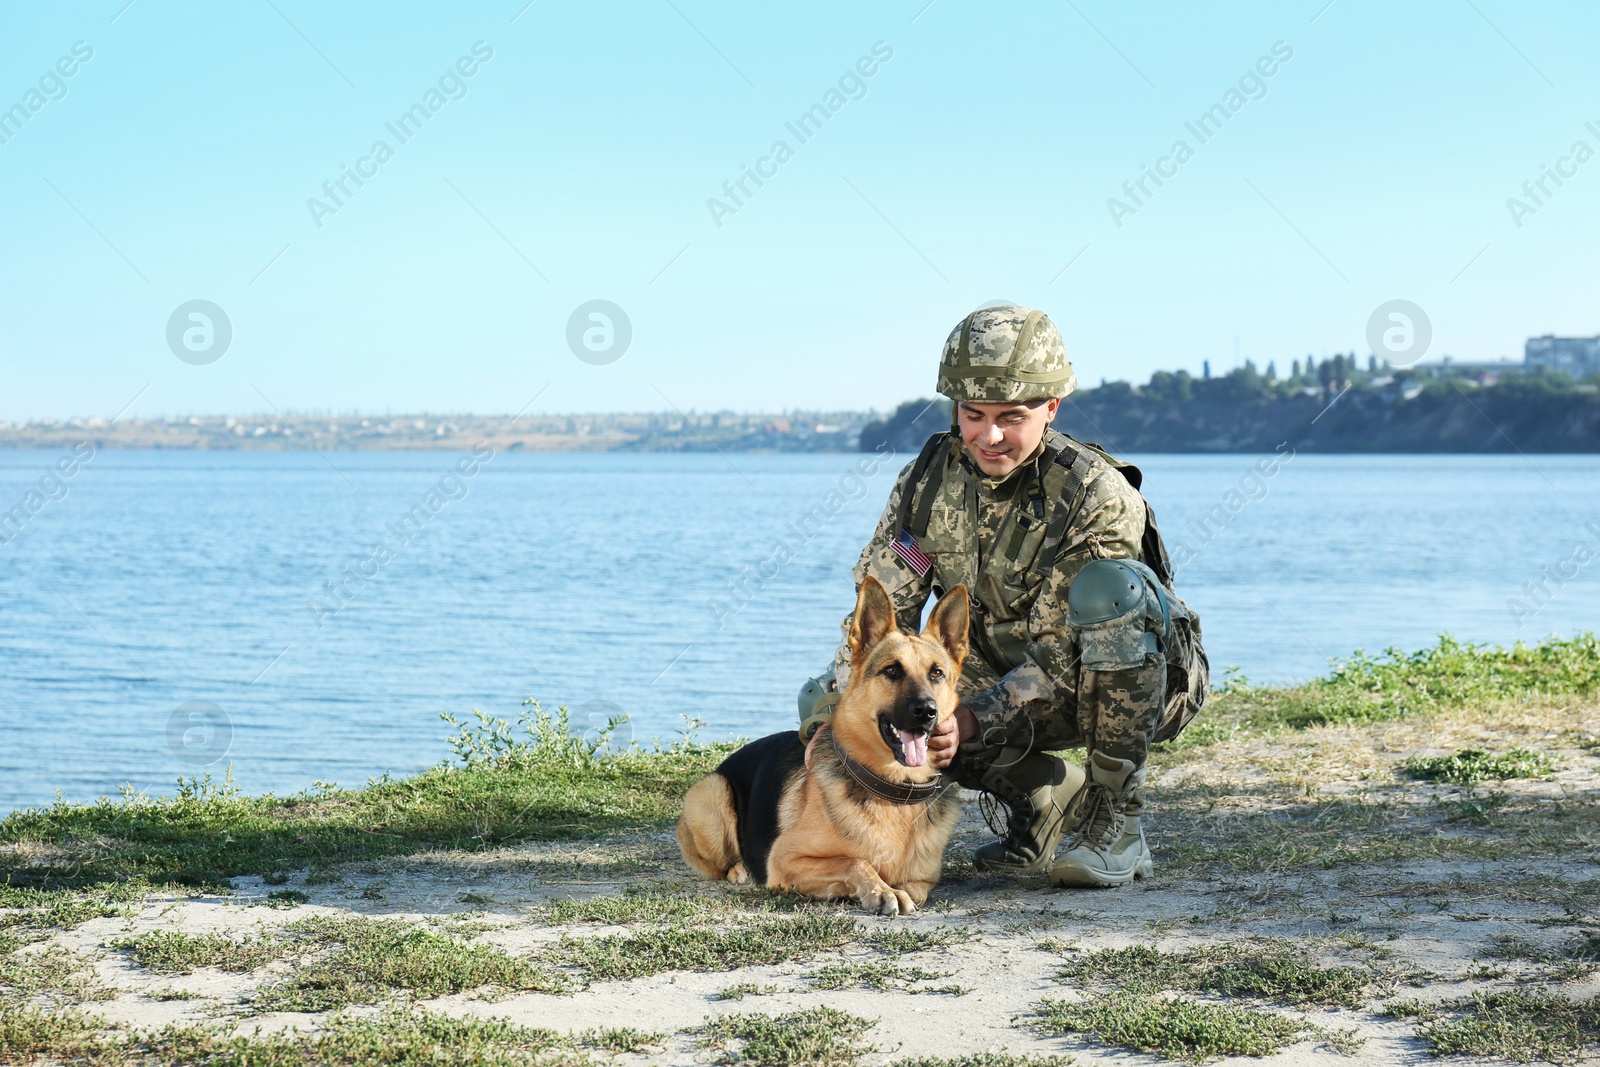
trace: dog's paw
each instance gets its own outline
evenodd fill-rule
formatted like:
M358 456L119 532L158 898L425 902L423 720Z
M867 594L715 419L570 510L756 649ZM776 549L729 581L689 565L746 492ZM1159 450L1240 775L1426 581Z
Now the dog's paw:
M726 879L730 884L741 885L749 884L751 879L742 861L737 863L727 872Z
M915 912L916 906L909 894L888 886L884 886L878 889L869 891L860 898L860 903L867 910L883 916L909 915Z

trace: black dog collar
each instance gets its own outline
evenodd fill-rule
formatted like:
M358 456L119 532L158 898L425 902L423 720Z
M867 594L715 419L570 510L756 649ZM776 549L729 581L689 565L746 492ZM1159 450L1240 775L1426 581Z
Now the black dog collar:
M895 782L879 775L844 752L830 729L830 740L844 770L851 779L870 793L882 799L901 805L925 803L935 798L948 786L942 774L928 783Z

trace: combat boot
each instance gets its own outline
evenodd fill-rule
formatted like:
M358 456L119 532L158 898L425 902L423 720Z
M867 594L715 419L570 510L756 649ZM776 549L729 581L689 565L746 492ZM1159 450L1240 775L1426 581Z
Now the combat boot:
M1067 848L1050 872L1051 883L1058 886L1119 886L1153 873L1153 862L1140 825L1141 797L1144 770L1130 762L1095 752L1090 757L1089 778L1079 802L1077 828Z
M1084 771L1046 752L1030 752L1021 748L1005 748L998 753L994 764L984 771L978 787L1004 804L1010 810L1002 839L978 847L973 853L973 865L980 871L1015 874L1041 873L1047 869L1061 840L1070 829L1071 801L1083 786ZM1001 834L997 819L990 819L991 830Z

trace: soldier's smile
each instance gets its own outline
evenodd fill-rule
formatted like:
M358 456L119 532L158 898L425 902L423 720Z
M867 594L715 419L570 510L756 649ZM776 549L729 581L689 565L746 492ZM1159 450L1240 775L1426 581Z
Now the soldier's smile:
M1035 452L1056 411L1056 402L1030 401L990 403L966 401L959 405L959 428L961 437L971 459L990 478L1004 478L1017 468L1024 458Z

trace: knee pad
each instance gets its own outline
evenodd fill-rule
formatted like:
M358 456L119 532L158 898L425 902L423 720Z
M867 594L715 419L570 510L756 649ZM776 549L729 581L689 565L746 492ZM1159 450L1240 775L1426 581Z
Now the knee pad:
M1077 573L1068 589L1068 619L1076 634L1082 667L1088 670L1119 670L1143 665L1146 655L1162 656L1171 630L1171 605L1165 590L1147 565L1131 559L1096 559L1088 563Z

